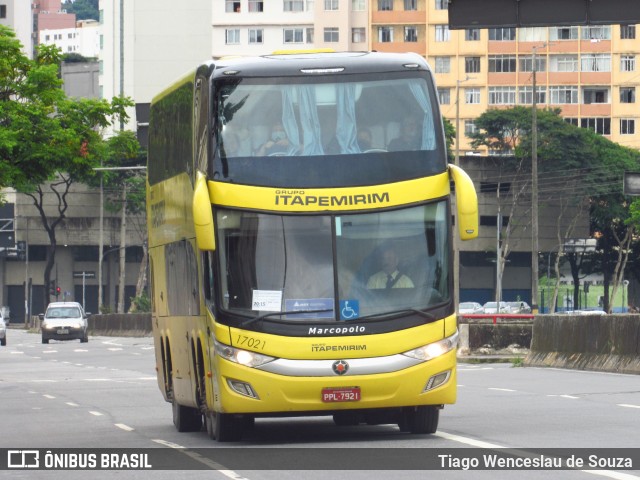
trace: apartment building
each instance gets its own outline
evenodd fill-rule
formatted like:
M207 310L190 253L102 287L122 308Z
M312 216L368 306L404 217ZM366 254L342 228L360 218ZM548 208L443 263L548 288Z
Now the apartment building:
M130 111L130 123L124 127L131 130L145 130L148 119L148 106L152 98L178 78L196 65L211 58L211 40L212 6L217 0L190 0L186 2L176 2L172 0L138 0L134 2L122 0L99 0L101 30L100 47L100 89L102 98L108 99L120 95L128 96L136 102L136 108Z
M30 2L23 0L0 0L0 25L8 26L14 30L17 38L23 46L23 50L29 58L33 58L33 21Z
M426 57L434 69L443 115L453 121L456 116L456 101L459 97L460 126L466 134L475 130L474 119L489 108L500 108L516 105L532 105L534 69L536 77L536 102L539 108L560 108L564 119L578 126L589 128L619 144L634 148L640 148L640 132L636 126L639 117L636 102L636 89L640 83L640 68L637 64L640 44L636 25L539 27L448 30L448 0L370 0L372 49L383 51L414 51ZM472 151L466 136L461 134L460 150L463 155Z
M38 32L39 39L38 44L56 45L63 54L75 53L88 58L97 58L100 50L100 26L98 20L85 20L78 21L74 27L61 29L43 29Z
M339 51L363 51L368 49L368 0L213 0L213 9L212 53L215 58L230 55L263 55L279 50L291 50L329 48Z

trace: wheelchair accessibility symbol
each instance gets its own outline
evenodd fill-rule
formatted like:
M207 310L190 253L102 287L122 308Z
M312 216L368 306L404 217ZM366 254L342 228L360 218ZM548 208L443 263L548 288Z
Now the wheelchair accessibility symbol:
M359 318L359 300L340 300L340 316L341 320L351 320Z

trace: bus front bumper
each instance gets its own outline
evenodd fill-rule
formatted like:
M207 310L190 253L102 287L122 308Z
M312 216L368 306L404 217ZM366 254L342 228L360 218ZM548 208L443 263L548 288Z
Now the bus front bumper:
M441 356L398 371L365 375L299 376L286 376L243 366L215 356L214 390L220 393L214 408L218 412L231 413L278 414L363 409L374 409L410 406L451 404L456 402L456 349Z

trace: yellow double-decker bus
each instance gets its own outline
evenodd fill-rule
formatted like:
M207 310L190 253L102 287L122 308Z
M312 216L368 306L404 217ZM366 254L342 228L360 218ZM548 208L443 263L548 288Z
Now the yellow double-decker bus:
M470 178L460 169L447 163L445 141L432 73L423 58L413 54L299 52L251 58L222 59L205 63L158 95L151 104L149 132L148 207L154 337L159 387L166 401L172 403L174 424L179 431L200 430L205 422L209 436L220 441L237 441L256 418L272 416L332 415L336 425L397 424L402 432L431 433L437 430L440 408L456 401L456 357L457 325L453 300L451 181L455 183L458 229L463 240L476 237L478 228L477 197Z

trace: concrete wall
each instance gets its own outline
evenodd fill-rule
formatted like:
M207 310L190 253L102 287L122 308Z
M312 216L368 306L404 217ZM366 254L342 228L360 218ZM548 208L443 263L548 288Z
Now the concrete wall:
M640 374L640 314L626 315L586 315L580 316L558 315L547 315L537 316L534 321L531 350L524 363L529 366L542 366Z
M134 337L151 335L152 331L151 317L151 313L141 313L139 314L116 314L94 315L89 317L88 327L90 335L117 336L129 336Z
M471 321L459 318L459 332L460 336L458 352L460 356L480 354L480 355L493 354L510 354L526 352L531 345L532 335L532 321L499 319L498 323L494 324L489 320L477 320Z

